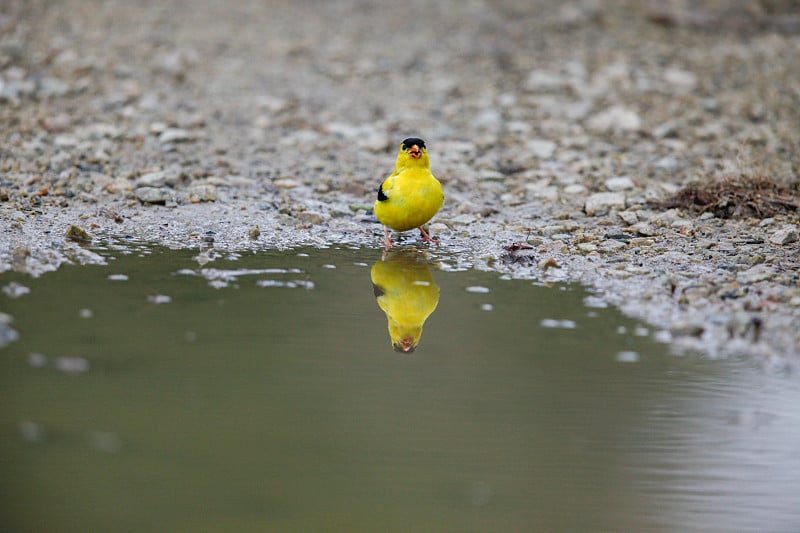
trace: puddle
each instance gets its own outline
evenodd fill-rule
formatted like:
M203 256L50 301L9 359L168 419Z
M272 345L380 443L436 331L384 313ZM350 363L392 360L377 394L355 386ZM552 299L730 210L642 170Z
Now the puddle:
M342 249L241 254L211 261L192 252L141 249L129 253L109 252L106 266L66 267L37 279L6 273L0 277L7 344L0 352L0 494L4 526L15 531L287 531L520 531L524 530L745 531L791 531L800 524L800 385L795 377L765 373L743 360L710 361L670 355L656 334L574 285L543 286L460 268L446 255Z

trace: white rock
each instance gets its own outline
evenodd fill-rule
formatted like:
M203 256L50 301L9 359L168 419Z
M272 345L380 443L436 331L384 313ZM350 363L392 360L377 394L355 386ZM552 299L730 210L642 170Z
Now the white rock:
M667 68L664 72L663 77L666 82L684 91L691 91L697 84L697 76L692 72L676 68Z
M357 139L356 143L359 148L374 152L382 152L390 146L391 140L387 134L377 131L371 131Z
M198 183L190 186L188 192L188 200L193 203L208 202L213 202L217 200L217 190L215 185L206 183Z
M194 140L195 136L187 130L180 128L168 128L159 134L159 141L163 143L187 142Z
M602 192L590 195L586 200L584 208L587 215L592 216L606 213L613 209L624 210L626 198L624 193L612 192Z
M178 181L176 172L160 171L156 171L147 173L140 176L135 180L136 187L162 187L166 185L175 185Z
M798 231L796 227L791 225L786 225L776 231L770 236L769 241L774 244L783 245L795 242L798 240Z
M528 150L536 157L540 159L548 159L552 157L557 147L556 143L550 140L544 139L533 139L528 142L527 145Z
M664 170L675 170L680 166L680 162L676 158L672 156L664 156L655 162L655 167Z
M610 191L617 192L626 190L630 190L635 188L635 184L629 177L625 176L621 176L608 179L605 183L606 188Z
M619 211L618 214L619 218L625 222L626 224L631 225L638 223L638 214L634 211Z
M525 88L532 91L553 89L565 87L569 85L569 79L561 73L538 69L530 72L528 77L524 83Z
M134 194L139 201L143 203L163 204L171 200L172 200L172 192L166 188L150 187L140 187L135 189Z
M634 111L618 104L596 114L589 119L587 125L590 129L599 132L613 132L636 131L641 129L642 123L640 116Z
M568 195L577 195L582 194L586 192L586 186L579 184L571 184L564 187L563 192Z
M644 221L645 222L638 222L630 226L630 229L636 231L638 235L645 236L654 236L657 232L656 228L648 222Z
M775 272L768 266L763 264L759 264L745 271L738 273L737 278L737 282L741 284L749 284L770 279L775 276Z
M40 80L39 86L39 90L42 95L46 97L57 97L66 95L70 90L69 84L57 78L49 77L45 77Z

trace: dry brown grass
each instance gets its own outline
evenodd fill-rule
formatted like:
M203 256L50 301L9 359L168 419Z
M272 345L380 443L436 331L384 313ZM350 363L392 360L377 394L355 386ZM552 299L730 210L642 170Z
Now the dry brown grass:
M694 214L709 212L720 218L743 218L754 217L763 219L781 214L797 215L800 208L800 183L789 184L781 183L765 176L748 176L737 178L724 178L704 184L689 184L671 197L656 203L657 208L680 208Z

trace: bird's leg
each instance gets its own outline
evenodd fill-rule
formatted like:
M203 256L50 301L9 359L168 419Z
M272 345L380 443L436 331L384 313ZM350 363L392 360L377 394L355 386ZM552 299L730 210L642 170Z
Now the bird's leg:
M387 227L384 227L384 242L386 249L387 250L391 248L392 246L392 242L389 235L389 231Z
M419 229L423 241L426 242L434 243L438 245L439 243L439 239L430 237L427 232L426 232L422 226L421 226L417 229Z

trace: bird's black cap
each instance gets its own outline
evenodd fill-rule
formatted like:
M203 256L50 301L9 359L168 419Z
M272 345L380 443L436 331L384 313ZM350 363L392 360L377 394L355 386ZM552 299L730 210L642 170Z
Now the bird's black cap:
M418 145L421 149L426 149L425 141L419 138L415 138L411 137L412 138L406 138L402 143L401 148L404 150L408 150L414 145Z

